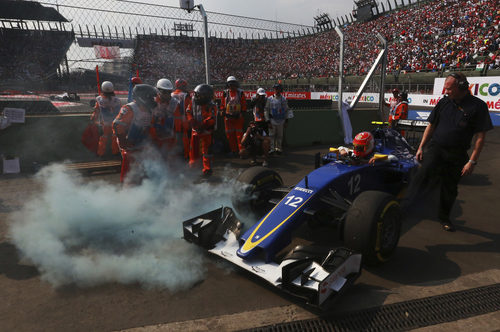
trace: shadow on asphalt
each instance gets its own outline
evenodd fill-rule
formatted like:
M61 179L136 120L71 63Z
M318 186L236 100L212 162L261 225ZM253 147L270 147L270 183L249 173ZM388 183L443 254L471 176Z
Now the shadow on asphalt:
M492 181L491 183L489 176L486 174L474 173L470 175L463 177L460 182L461 185L474 186L487 186L492 185Z
M492 233L465 226L464 227L465 221L461 220L457 220L456 224L457 232L462 232L479 237L487 240L477 243L444 244L438 244L430 246L427 246L428 251L434 255L439 256L445 256L449 252L463 252L470 253L468 252L481 253L498 253L500 250L500 234L496 233Z
M436 282L436 280L442 280L442 283L446 283L450 279L457 279L461 274L461 269L457 264L446 257L446 251L438 250L428 251L405 247L398 247L395 252L390 261L380 266L374 267L365 267L366 270L382 278L405 285L420 283Z

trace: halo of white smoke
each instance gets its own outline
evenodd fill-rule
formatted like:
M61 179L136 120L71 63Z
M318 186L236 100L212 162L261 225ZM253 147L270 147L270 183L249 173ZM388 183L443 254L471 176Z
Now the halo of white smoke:
M229 203L232 187L226 180L217 185L204 183L193 184L193 179L185 176L179 171L173 173L161 163L149 160L142 164L147 176L140 185L124 187L99 180L88 181L74 173L70 173L61 165L52 165L42 169L35 178L42 183L42 192L26 202L20 211L12 215L10 222L10 236L24 258L29 260L39 269L42 279L47 281L55 287L71 284L86 287L113 282L128 284L138 283L147 288L165 288L172 291L186 288L203 279L205 271L202 250L182 239L182 221Z

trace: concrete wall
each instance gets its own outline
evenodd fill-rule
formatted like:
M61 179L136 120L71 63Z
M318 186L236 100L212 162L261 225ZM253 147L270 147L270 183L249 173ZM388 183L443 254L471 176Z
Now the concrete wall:
M91 160L96 158L94 154L85 149L81 142L81 137L82 133L89 121L89 114L71 116L69 115L56 115L26 116L25 124L13 124L0 132L0 153L7 157L19 157L22 171L30 171L34 167L33 163L46 164L55 161L62 161L68 159L76 161Z

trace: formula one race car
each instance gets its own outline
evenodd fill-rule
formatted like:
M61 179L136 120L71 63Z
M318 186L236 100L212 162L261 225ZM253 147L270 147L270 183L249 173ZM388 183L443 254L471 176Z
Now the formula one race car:
M78 96L76 92L64 92L64 93L57 95L53 95L49 97L50 100L55 101L61 101L72 102L76 101L76 102L80 101L80 96Z
M372 131L375 140L375 157L380 160L374 164L362 163L356 164L339 156L337 149L332 149L323 157L317 156L316 169L307 175L295 186L285 187L278 173L266 167L251 167L238 176L237 182L245 184L245 190L238 186L233 198L233 207L239 215L253 214L262 218L245 232L231 207L223 207L183 222L184 238L266 280L273 285L291 294L304 299L311 305L323 306L328 299L333 299L359 276L362 264L375 265L387 261L395 250L400 236L401 216L397 195L403 190L409 179L410 174L417 164L405 139L396 131L385 128L378 128ZM308 245L288 249L295 231L305 223L335 225L342 243L340 247Z

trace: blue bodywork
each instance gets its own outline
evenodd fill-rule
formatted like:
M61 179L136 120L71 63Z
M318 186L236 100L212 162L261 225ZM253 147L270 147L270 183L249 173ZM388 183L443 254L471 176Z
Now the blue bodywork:
M372 164L365 163L355 164L347 160L340 160L335 153L328 153L322 158L324 165L311 172L305 177L277 204L258 222L240 237L240 247L236 254L243 259L251 259L257 256L264 258L266 262L272 261L276 253L289 244L291 240L292 232L304 222L309 211L318 211L331 207L321 198L328 197L342 201L341 203L348 204L364 191L371 190L383 191L397 196L407 183L410 171L418 164L411 152L411 148L403 138L396 131L389 129L377 129L372 132L375 138L375 152L381 154L388 155L392 157Z

